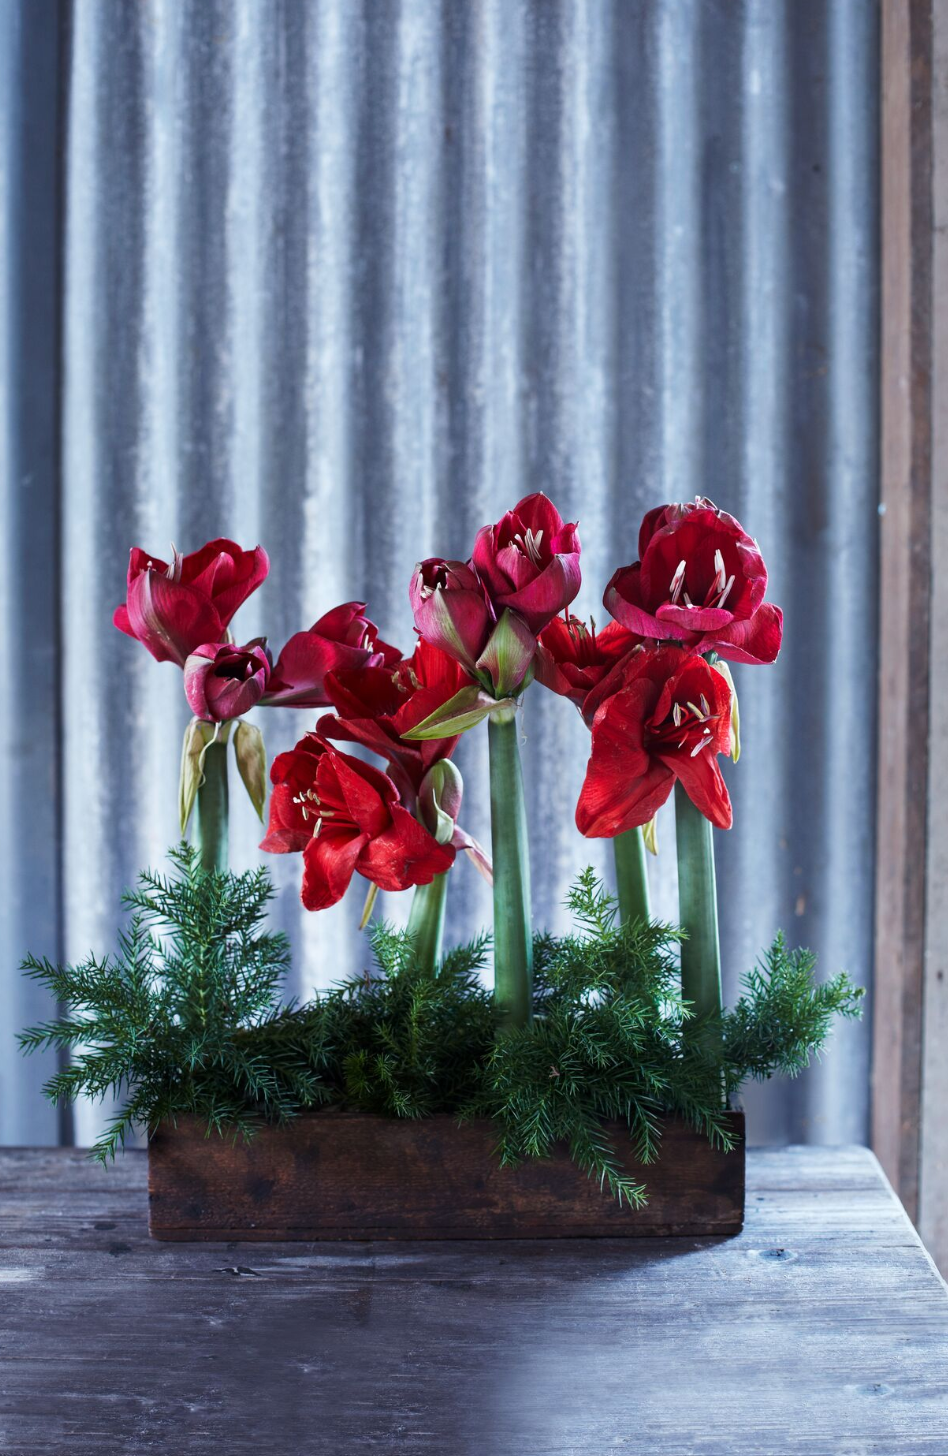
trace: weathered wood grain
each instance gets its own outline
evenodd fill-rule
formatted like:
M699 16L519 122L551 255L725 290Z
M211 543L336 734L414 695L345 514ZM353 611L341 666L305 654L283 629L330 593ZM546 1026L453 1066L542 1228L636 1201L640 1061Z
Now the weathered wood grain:
M284 1128L264 1128L248 1143L207 1136L200 1122L186 1119L159 1129L149 1148L150 1230L155 1238L172 1240L245 1240L527 1238L611 1236L638 1237L731 1234L741 1230L744 1206L744 1121L741 1112L728 1114L738 1145L730 1154L712 1147L706 1138L674 1119L664 1125L661 1158L645 1168L633 1158L627 1129L618 1123L606 1129L622 1164L648 1191L648 1204L639 1210L622 1204L574 1165L565 1145L549 1160L527 1160L516 1168L501 1167L494 1153L498 1133L487 1120L458 1125L449 1115L411 1121L331 1110L302 1116Z
M73 1150L0 1153L0 1450L16 1456L128 1456L263 1452L270 1456L604 1456L830 1456L943 1456L948 1450L948 1294L871 1155L861 1148L748 1152L746 1228L732 1239L609 1239L450 1243L168 1244L148 1239L145 1154L131 1152L112 1170L102 1171Z

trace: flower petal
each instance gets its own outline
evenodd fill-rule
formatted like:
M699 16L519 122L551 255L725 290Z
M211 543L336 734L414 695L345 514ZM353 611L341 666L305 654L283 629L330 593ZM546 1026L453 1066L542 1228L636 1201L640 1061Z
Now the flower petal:
M430 883L436 875L451 867L456 852L450 844L440 845L411 814L400 805L394 803L391 807L392 827L365 845L360 855L357 866L360 873L384 890L401 890L413 885Z
M346 825L336 829L324 823L320 833L312 838L304 851L304 868L301 897L305 909L313 911L328 908L339 901L347 890L360 855L368 837Z
M732 809L728 792L716 757L710 748L701 751L693 757L687 750L662 755L663 761L681 783L689 797L702 814L720 829L730 829L732 825Z
M781 609L769 603L763 603L748 621L736 621L722 632L713 634L713 647L720 657L730 661L761 665L774 663L781 649L783 626L783 614Z
M210 599L187 585L170 579L157 571L147 570L140 573L130 585L126 604L128 620L136 637L158 661L173 661L182 667L189 653L200 644L220 641L224 632L224 624Z

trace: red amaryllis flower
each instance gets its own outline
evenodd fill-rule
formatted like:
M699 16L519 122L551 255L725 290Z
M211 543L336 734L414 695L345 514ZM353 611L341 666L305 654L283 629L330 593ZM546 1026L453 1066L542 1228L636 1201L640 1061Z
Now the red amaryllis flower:
M356 871L384 890L401 890L415 884L427 884L452 864L455 852L452 846L439 844L400 802L396 787L385 774L335 749L315 734L308 734L290 751L277 756L271 770L272 790L268 831L260 847L270 853L303 852L302 902L309 911L327 908L341 899Z
M172 661L183 667L188 655L204 643L221 643L234 613L267 576L270 561L261 546L246 552L235 543L223 538L209 542L198 551L185 555L175 552L171 565L134 547L130 554L126 602L115 609L113 625L142 643L158 661Z
M701 654L713 649L724 659L753 663L773 663L780 649L782 634L782 611L764 600L768 574L757 544L733 517L700 496L692 503L662 506L645 515L639 537L640 561L616 571L605 591L604 604L612 616L627 628L646 637L676 639Z
M555 618L541 634L534 664L536 680L549 689L570 699L587 718L586 703L592 690L600 684L632 650L641 645L642 639L616 622L610 622L600 631L572 615Z
M611 837L649 821L668 797L677 778L697 808L718 828L731 828L731 804L717 761L718 753L730 753L730 689L723 676L701 657L684 648L665 646L631 654L622 668L622 684L598 707L592 726L592 750L576 811L576 825L586 837Z
M416 565L409 591L416 630L425 641L439 648L464 666L472 674L495 625L494 612L481 584L471 566L461 562L430 558Z
M365 616L365 602L349 602L336 607L318 620L309 630L294 634L287 642L274 665L263 702L268 705L314 708L327 706L331 701L324 686L327 674L336 670L350 671L369 666L380 667L394 665L401 657L399 651L381 640L376 625Z
M184 665L184 684L186 696L194 714L203 721L222 722L239 717L255 706L263 695L270 672L270 662L263 639L257 639L241 647L229 644L203 644L188 656Z
M451 756L458 741L457 737L407 742L400 736L417 725L472 681L461 666L444 652L422 640L411 657L389 668L370 667L330 673L326 680L327 691L337 715L320 718L317 732L330 739L361 743L384 759L405 803L413 804L423 777L434 762Z
M494 606L496 616L506 607L519 614L535 634L539 634L555 616L573 601L580 587L580 545L576 524L565 524L556 509L545 495L538 493L525 498L495 525L482 527L477 536L472 557L472 564Z

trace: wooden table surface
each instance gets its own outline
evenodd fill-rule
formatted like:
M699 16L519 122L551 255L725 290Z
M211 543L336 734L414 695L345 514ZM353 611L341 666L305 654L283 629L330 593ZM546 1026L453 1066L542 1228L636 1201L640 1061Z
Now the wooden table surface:
M397 1452L412 1456L603 1456L607 1453L851 1456L948 1455L948 1293L873 1159L865 1149L798 1148L749 1154L747 1228L737 1239L419 1244L160 1244L146 1236L145 1155L134 1152L106 1171L72 1150L0 1150L0 1452L85 1455L258 1452L260 1456Z

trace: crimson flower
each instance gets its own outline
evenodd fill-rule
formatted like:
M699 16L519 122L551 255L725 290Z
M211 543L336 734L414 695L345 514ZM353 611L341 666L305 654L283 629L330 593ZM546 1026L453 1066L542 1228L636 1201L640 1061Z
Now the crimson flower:
M341 899L356 871L383 890L398 891L417 884L426 884L451 866L456 852L451 845L440 845L400 802L397 788L384 773L334 748L315 734L308 734L291 750L276 756L271 771L272 790L268 831L260 847L270 853L303 852L302 902L309 911L327 908Z
M592 723L592 749L576 812L576 825L586 837L611 837L648 822L669 796L676 778L702 814L720 829L731 828L732 816L729 797L717 761L717 754L731 752L730 689L724 677L695 652L676 646L664 646L632 653L621 667L621 684L599 705Z
M158 661L172 661L183 667L188 655L203 644L223 642L228 625L239 607L267 576L270 562L262 546L246 552L229 539L213 539L197 552L183 555L175 551L171 565L135 547L130 553L126 601L112 614L115 627L141 642Z
M469 564L436 558L417 563L409 591L416 629L421 637L459 662L472 674L496 624L493 609L477 576Z
M452 657L422 639L411 657L386 668L368 666L359 669L334 671L327 676L326 689L337 716L328 715L318 720L318 732L326 738L360 743L383 758L406 803L413 803L425 774L436 761L452 756L458 737L407 742L401 737L472 682L467 673Z
M540 492L523 499L495 525L482 527L476 538L471 563L493 605L496 617L507 607L520 615L534 634L539 634L555 616L574 600L580 588L580 545L576 524L565 524L549 499Z
M631 651L641 644L641 638L616 622L610 622L600 631L571 614L556 617L540 635L538 649L534 662L536 680L552 691L566 697L578 707L587 721L592 721L586 707L589 696Z
M713 650L727 660L766 664L775 661L782 639L782 611L764 600L768 573L756 542L747 535L737 520L700 496L694 502L662 506L645 515L639 537L639 561L616 572L606 588L604 603L611 615L625 627L645 637L677 640L701 654Z
M256 639L242 647L224 643L203 644L188 656L184 665L184 688L189 703L195 716L205 721L222 722L239 717L255 706L263 697L270 671L270 660L263 639Z
M384 667L394 665L400 658L399 651L379 639L376 625L365 616L365 602L349 602L336 607L318 620L309 630L294 634L287 642L274 665L264 699L265 705L313 708L328 706L331 700L325 686L326 675L334 671L351 671L366 667Z

